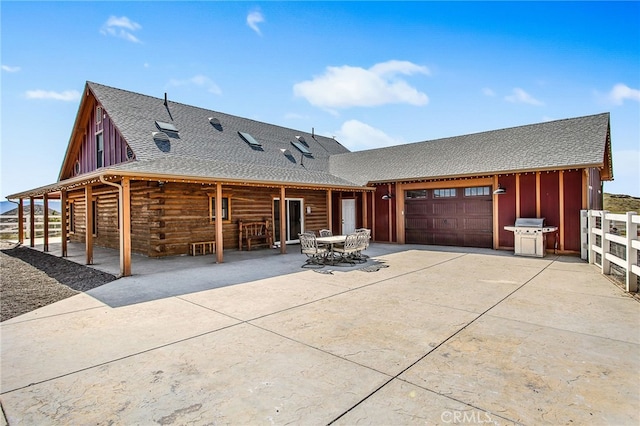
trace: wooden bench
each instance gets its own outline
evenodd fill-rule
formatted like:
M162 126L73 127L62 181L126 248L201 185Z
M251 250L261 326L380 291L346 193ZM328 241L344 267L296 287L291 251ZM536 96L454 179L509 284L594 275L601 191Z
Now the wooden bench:
M202 254L215 253L215 241L204 241L200 242L195 242L189 243L189 253L193 256L197 256L195 255Z
M273 244L272 235L269 226L269 220L254 222L245 222L239 221L239 250L242 251L245 244L249 252L253 246L264 246L271 247Z

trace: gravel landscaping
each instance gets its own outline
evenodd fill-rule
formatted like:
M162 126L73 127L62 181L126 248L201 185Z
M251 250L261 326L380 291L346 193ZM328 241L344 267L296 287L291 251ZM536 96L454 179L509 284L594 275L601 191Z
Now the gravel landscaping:
M102 285L116 279L113 275L55 256L22 246L9 245L2 242L0 253L0 321L4 321L82 292Z

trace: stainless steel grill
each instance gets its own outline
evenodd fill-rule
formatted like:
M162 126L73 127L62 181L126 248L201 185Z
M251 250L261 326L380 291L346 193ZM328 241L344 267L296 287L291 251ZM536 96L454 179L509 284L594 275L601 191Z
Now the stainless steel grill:
M545 218L517 218L514 226L504 226L505 230L514 232L514 254L522 256L545 257L546 240L547 234L558 231L558 228L554 226L545 226Z

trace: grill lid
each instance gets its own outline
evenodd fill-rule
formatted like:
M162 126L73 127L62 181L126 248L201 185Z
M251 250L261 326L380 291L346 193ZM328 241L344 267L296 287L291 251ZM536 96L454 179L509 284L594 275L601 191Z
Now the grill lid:
M544 226L545 218L517 218L515 223L515 227L541 228L545 227Z

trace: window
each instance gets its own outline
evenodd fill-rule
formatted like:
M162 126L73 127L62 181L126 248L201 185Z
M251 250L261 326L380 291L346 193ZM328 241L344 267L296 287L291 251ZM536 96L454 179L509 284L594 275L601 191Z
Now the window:
M456 189L454 188L450 188L448 189L437 189L433 190L433 197L436 198L445 198L456 197Z
M228 197L222 197L222 221L230 221L230 203ZM210 195L210 221L216 221L215 213L216 209L215 208L216 198Z
M292 141L291 144L297 148L300 152L306 156L310 156L313 154L301 143L296 141Z
M253 136L248 133L239 131L238 133L244 141L248 143L250 146L255 147L260 147L262 146Z
M104 166L104 144L103 133L101 132L97 134L96 135L96 168L100 168Z
M410 199L427 198L427 190L411 190L405 192L405 199Z
M98 124L102 122L103 115L101 107L97 107L96 110L96 124Z
M465 192L464 195L468 197L479 196L486 196L490 195L491 191L490 193L491 188L487 186L483 187L475 187L465 188Z
M160 130L164 132L169 132L178 133L178 130L176 126L171 123L164 122L160 121L155 121L156 127Z

